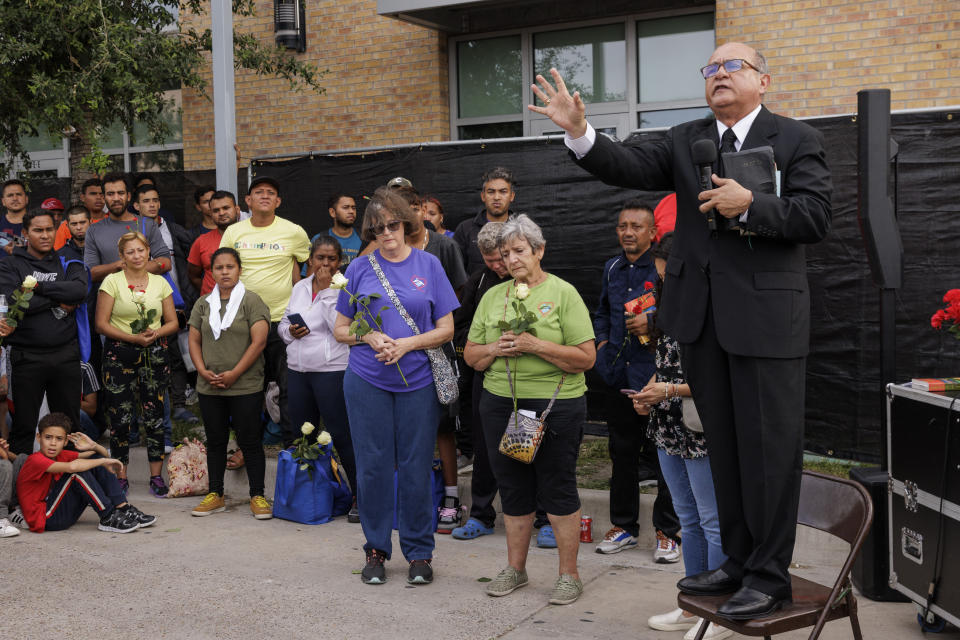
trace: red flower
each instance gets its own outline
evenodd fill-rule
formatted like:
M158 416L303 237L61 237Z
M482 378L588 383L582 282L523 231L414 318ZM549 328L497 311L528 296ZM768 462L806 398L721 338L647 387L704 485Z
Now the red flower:
M647 291L654 289L654 285L651 281L646 281L644 284L644 289Z
M946 292L943 298L944 303L953 304L960 303L960 289L951 289Z
M943 321L948 317L945 311L941 309L934 314L931 319L931 325L933 328L938 330L941 329Z
M128 285L128 287L131 291L135 289L134 285Z

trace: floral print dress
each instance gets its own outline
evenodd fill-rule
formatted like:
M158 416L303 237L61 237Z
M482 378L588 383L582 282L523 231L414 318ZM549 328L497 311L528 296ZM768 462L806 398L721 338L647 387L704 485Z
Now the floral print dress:
M687 459L698 458L708 455L704 434L692 431L684 426L682 418L682 400L678 397L672 397L652 406L648 426L648 436L659 449L663 449L669 455L677 455ZM674 384L682 384L686 383L681 367L679 344L675 340L665 335L661 335L657 342L655 362L656 366L656 381Z

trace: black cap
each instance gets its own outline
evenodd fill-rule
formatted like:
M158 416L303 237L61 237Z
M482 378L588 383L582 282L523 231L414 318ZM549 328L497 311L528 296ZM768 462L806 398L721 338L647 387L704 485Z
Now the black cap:
M280 192L280 185L277 180L269 176L258 176L253 178L248 188L248 193L252 192L254 188L261 184L267 184L273 187L279 196Z

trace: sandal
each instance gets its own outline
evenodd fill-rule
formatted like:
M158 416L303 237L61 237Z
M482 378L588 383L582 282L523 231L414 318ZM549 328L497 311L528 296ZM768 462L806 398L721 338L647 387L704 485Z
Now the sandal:
M237 449L228 451L228 457L226 465L226 469L231 470L236 470L242 468L245 464L242 450Z
M478 519L470 518L465 525L452 529L452 537L456 539L473 539L485 535L489 535L494 533L494 529L484 526Z

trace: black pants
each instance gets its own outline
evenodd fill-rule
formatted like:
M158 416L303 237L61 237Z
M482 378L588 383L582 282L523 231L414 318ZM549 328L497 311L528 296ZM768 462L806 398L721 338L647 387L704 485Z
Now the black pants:
M143 348L128 342L107 339L104 347L102 363L103 385L108 397L107 408L108 425L111 431L110 448L112 456L126 465L129 459L129 440L131 431L137 429L138 414L146 435L148 462L158 462L164 459L164 435L162 426L165 384L169 377L167 358L167 337L157 339L150 347Z
M263 353L265 361L265 385L272 381L277 383L279 389L278 404L281 418L280 425L283 435L284 448L292 446L293 440L299 437L299 424L295 428L291 421L288 410L288 396L286 346L277 331L278 322L271 322L266 344Z
M80 357L78 343L73 341L65 345L50 349L25 349L18 346L12 347L10 355L12 395L15 409L10 437L10 447L13 452L31 454L40 410L45 392L51 412L62 412L69 417L74 428L79 428L79 420L81 389Z
M187 373L186 366L183 360L182 353L179 345L178 336L175 334L169 337L168 343L170 370L170 374L169 386L171 406L174 409L181 408L185 408L186 402L185 402L187 379Z
M608 388L605 402L609 437L608 444L612 467L609 499L611 524L620 527L634 537L639 535L639 481L656 477L658 481L658 491L653 510L652 521L654 527L673 539L677 539L681 528L667 485L661 473L656 447L646 436L648 417L639 415L634 411L631 400L616 389Z
M478 374L464 362L462 358L458 358L458 365L460 373L459 384L460 395L459 400L459 427L455 433L457 447L462 455L469 456L475 456L473 432L475 423L478 431L480 422L474 423L473 398L473 384L476 377L482 378L482 374Z
M250 497L263 495L265 478L265 455L262 443L263 427L260 417L264 394L257 392L252 394L230 396L198 394L200 409L205 428L209 482L209 491L223 495L228 443L231 427L235 433L237 443L243 453L248 480Z
M50 531L65 530L74 524L88 506L95 510L101 519L111 513L117 505L126 502L124 492L114 474L101 466L78 473L62 473L60 478L52 482L46 498L46 519L45 530Z
M472 430L472 440L474 456L471 486L471 496L470 517L479 521L486 527L491 528L495 525L496 513L493 502L498 492L498 485L490 465L484 432L480 415L480 401L483 391L483 373L477 371L471 380L471 397L472 419L475 426ZM535 518L535 528L540 528L549 524L546 512L538 505Z
M729 575L742 578L744 585L776 597L790 597L791 583L788 569L793 553L801 481L804 422L805 358L765 358L738 356L726 352L718 342L710 301L702 335L693 343L681 345L682 364L693 393L704 427L716 492L722 547L729 560L722 567Z

